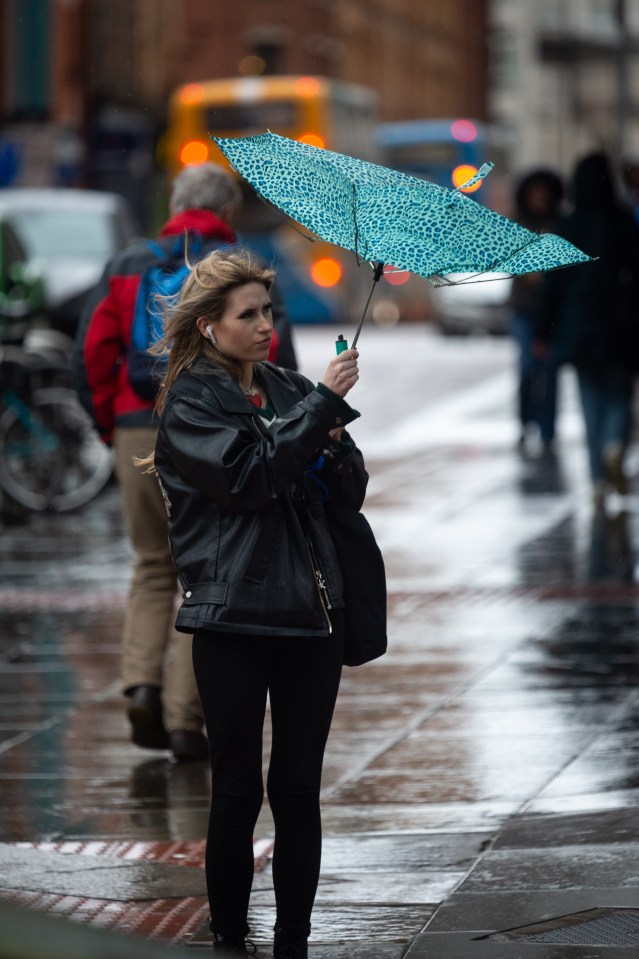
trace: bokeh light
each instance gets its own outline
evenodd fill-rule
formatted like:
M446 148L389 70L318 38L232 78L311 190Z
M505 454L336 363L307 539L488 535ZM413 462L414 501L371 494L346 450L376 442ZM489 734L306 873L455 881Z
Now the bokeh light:
M320 92L321 87L319 82L315 77L307 76L303 76L298 79L295 84L295 94L302 98L311 98L317 96Z
M456 141L466 143L471 142L477 137L478 133L476 125L472 121L465 119L457 119L451 125L451 134Z
M331 258L322 258L314 263L311 269L311 276L315 284L323 288L329 288L335 286L340 280L342 276L342 268L339 262Z
M204 142L197 140L193 140L185 143L180 151L179 157L182 164L186 166L192 166L204 163L208 160L209 152L208 145Z
M297 137L297 140L302 143L321 148L325 148L326 144L324 138L317 134L318 133L306 132Z
M192 84L188 84L181 89L179 97L181 103L186 105L195 104L203 101L204 95L204 89L201 84L193 83Z
M461 189L465 193L469 193L474 192L482 186L482 180L469 187L464 188L463 185L479 172L476 167L470 164L459 164L452 172L451 178L454 185L457 189Z

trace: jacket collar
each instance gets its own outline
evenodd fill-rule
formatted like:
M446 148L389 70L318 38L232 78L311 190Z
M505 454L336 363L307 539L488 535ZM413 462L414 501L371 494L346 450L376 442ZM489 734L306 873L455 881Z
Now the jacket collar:
M186 232L198 233L203 236L215 238L231 244L236 242L236 235L230 226L209 210L196 208L190 208L174 216L165 223L160 232L161 237L180 235Z
M244 395L240 387L227 371L203 359L193 366L190 372L213 392L221 407L228 412L254 416L255 411ZM256 378L262 383L278 416L285 412L300 399L300 388L291 381L289 372L270 363L256 363L255 370Z

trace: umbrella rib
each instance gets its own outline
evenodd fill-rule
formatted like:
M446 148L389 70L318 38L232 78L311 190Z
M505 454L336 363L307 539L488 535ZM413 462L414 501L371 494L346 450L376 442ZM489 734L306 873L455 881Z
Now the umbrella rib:
M352 195L352 210L354 225L354 251L358 267L360 266L362 261L359 255L359 230L356 212L356 187L355 183L351 183ZM364 313L365 315L366 309L365 307Z
M474 282L486 282L475 278L477 278L494 271L502 264L513 257L518 255L527 248L536 242L539 236L538 234L520 247L495 261L487 267L465 278L461 281L456 283L439 274L431 274L444 282L443 285L450 286L465 285Z
M255 194L262 203L278 215L281 220L287 220L295 231L304 239L311 243L316 243L320 238L308 232L303 231L296 223L293 217L284 211L267 198L254 186L250 184ZM241 175L239 171L236 172Z
M537 241L539 235L535 234L529 241L517 249L503 256L494 262L487 268L475 274L477 277L485 273L492 272L506 261L517 255Z
M260 200L269 208L278 214L280 218L288 220L293 229L302 237L311 243L317 242L318 237L304 231L297 225L294 219L261 194L257 189L253 187L254 191Z

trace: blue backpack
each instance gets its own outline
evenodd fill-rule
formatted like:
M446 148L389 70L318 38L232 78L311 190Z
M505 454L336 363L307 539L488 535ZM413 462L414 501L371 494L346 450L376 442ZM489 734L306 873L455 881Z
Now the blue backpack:
M167 357L150 354L149 349L160 340L163 334L164 319L162 309L162 298L173 296L178 293L191 270L185 261L185 236L179 236L169 252L153 241L148 241L148 245L159 260L142 274L135 304L131 332L131 339L127 356L127 369L129 381L136 393L144 400L154 402L167 367ZM189 261L193 263L202 256L202 237L190 235L188 246Z

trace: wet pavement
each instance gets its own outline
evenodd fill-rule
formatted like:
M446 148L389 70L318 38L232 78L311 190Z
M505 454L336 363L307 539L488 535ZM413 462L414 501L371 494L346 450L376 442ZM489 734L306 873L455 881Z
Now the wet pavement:
M419 327L370 331L361 340L362 377L352 402L364 414L351 430L364 450L372 479L365 511L383 548L389 577L390 653L365 667L345 670L326 759L323 785L324 855L310 950L313 959L478 959L636 956L639 943L639 605L636 558L639 529L638 494L608 502L605 515L593 512L573 380L564 374L557 456L523 455L516 448L512 346L504 340L446 341ZM172 944L188 955L209 949L202 863L210 789L206 763L175 763L165 754L141 750L129 743L118 683L119 630L131 567L115 486L78 514L38 516L2 531L0 554L0 957L8 956L8 906L25 939L52 913L75 921L64 929L69 959L72 936L115 930L164 955ZM274 908L269 860L273 827L265 804L255 836L256 875L250 920L260 956L269 957ZM305 373L319 377L332 330L299 330L298 347ZM42 956L58 956L44 925ZM94 940L84 951L98 958L102 941Z

